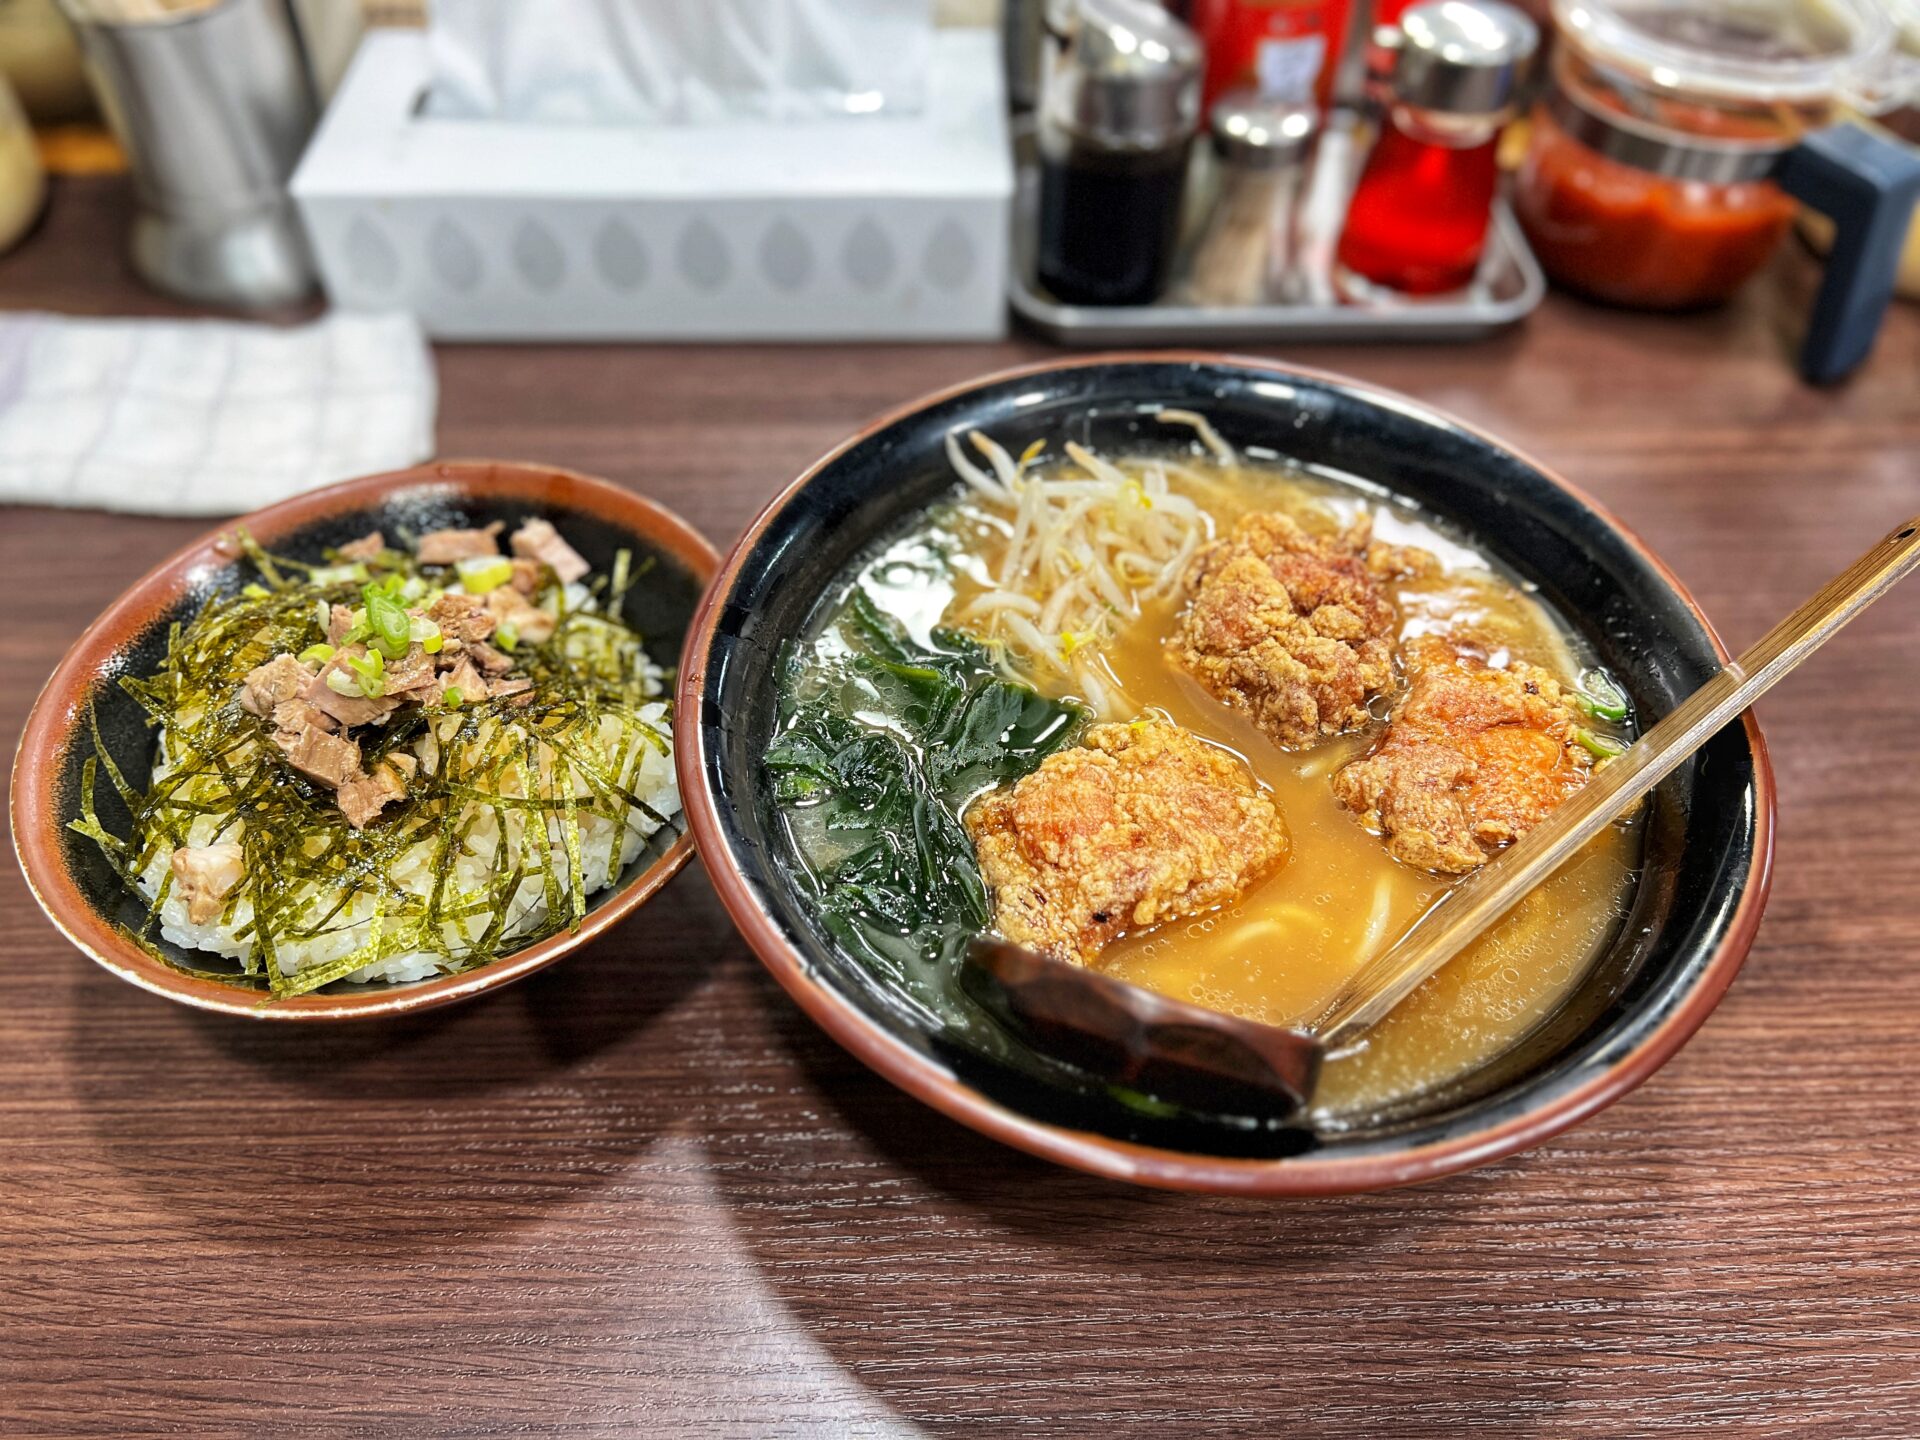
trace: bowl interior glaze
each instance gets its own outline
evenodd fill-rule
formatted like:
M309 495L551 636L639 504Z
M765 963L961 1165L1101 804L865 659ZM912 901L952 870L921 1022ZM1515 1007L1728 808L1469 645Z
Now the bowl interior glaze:
M539 466L449 462L319 490L220 527L142 579L78 640L40 697L15 760L15 841L37 899L74 941L123 977L196 1005L274 1018L332 1018L418 1008L460 998L536 969L599 930L673 873L691 853L682 821L661 830L611 885L590 898L584 925L459 975L397 984L334 984L308 995L264 1003L257 993L185 975L142 951L124 932L142 923L146 905L129 892L97 844L65 827L80 815L84 766L103 749L136 789L143 789L152 775L153 739L144 710L117 683L122 675L150 676L164 659L170 625L190 619L211 598L233 594L253 577L251 565L224 554L218 538L242 526L270 552L306 560L378 528L391 539L401 534L544 517L604 576L622 548L645 575L627 594L622 611L671 678L687 628L717 558L710 545L670 512L604 482ZM99 818L109 833L125 835L131 822L127 809L103 775L94 788ZM157 950L176 964L219 967L154 934Z
M898 1083L981 1129L1054 1158L1153 1184L1275 1192L1354 1189L1421 1178L1530 1144L1629 1089L1692 1031L1739 965L1764 896L1773 791L1756 728L1729 729L1659 790L1645 823L1645 866L1629 918L1568 1003L1522 1045L1470 1077L1343 1134L1260 1131L1189 1118L1159 1119L1038 1084L932 1036L827 936L775 859L785 848L758 761L773 729L781 643L805 631L835 579L862 549L949 489L954 477L941 448L948 431L981 427L1016 455L1031 441L1077 439L1100 451L1167 442L1165 429L1143 418L1162 404L1201 410L1237 449L1269 452L1395 491L1475 536L1583 632L1605 664L1627 684L1643 724L1659 718L1715 670L1723 659L1709 626L1658 560L1582 496L1493 440L1407 400L1336 379L1248 361L1178 357L1105 357L989 378L883 420L822 461L764 515L726 566L691 640L682 692L682 777L705 858L737 920L774 973L831 1032Z

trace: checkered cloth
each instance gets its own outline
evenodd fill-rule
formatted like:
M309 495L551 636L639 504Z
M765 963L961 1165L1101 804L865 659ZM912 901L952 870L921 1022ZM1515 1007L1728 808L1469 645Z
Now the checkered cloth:
M414 463L432 454L437 391L431 352L409 316L336 313L289 329L245 322L90 319L19 312L0 314L0 501L180 515L224 515L247 511L325 483Z

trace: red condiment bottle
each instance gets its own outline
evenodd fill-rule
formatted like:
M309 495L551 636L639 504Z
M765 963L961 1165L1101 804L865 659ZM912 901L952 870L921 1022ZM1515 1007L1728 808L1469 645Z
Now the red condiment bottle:
M1375 41L1393 54L1379 134L1356 187L1336 255L1336 281L1347 298L1363 298L1382 290L1414 296L1455 291L1470 282L1479 264L1498 178L1495 146L1538 42L1538 30L1523 12L1498 0L1428 0L1406 11L1398 27L1377 32Z
M1208 113L1226 91L1249 86L1265 99L1293 102L1313 101L1325 110L1344 46L1351 0L1192 0L1188 14L1207 51L1203 107Z

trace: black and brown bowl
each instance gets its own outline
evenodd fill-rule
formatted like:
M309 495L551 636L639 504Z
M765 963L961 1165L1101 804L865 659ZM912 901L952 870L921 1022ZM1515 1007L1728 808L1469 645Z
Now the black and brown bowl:
M32 892L49 917L83 952L133 984L198 1007L266 1020L335 1020L397 1014L461 1000L529 975L619 923L686 864L693 844L680 822L662 829L609 887L594 895L580 925L459 974L403 983L334 984L301 996L273 999L243 985L186 973L213 963L154 936L155 954L133 938L146 913L93 842L67 828L80 815L82 766L96 752L89 712L97 721L100 742L136 788L150 777L154 739L142 709L117 683L122 676L151 674L165 654L169 626L192 615L208 597L235 592L252 577L222 539L242 526L270 551L306 560L377 528L389 534L545 517L604 575L623 548L647 571L625 596L622 616L641 633L654 660L673 667L700 596L718 562L714 548L678 516L651 501L589 476L531 464L449 461L346 482L302 495L219 527L142 577L80 636L56 668L29 716L12 769L11 816L15 847ZM110 833L125 833L129 817L109 787L98 787L99 817Z
M1045 1072L954 1044L832 940L783 865L785 842L760 760L773 727L781 644L807 631L843 570L866 547L949 490L953 478L942 444L952 430L985 429L1016 455L1032 441L1072 438L1111 452L1147 442L1143 417L1168 404L1200 411L1242 452L1259 448L1394 491L1472 534L1580 629L1650 723L1717 670L1725 655L1707 620L1661 560L1585 495L1495 439L1409 399L1331 376L1210 354L1093 356L999 374L925 398L877 421L820 460L771 503L735 547L695 619L680 675L678 773L693 832L724 903L770 972L822 1027L886 1078L965 1124L1041 1156L1108 1176L1170 1188L1265 1194L1338 1193L1410 1183L1489 1161L1543 1140L1622 1096L1667 1060L1709 1014L1746 956L1767 894L1775 790L1761 737L1752 719L1722 734L1658 791L1645 819L1644 861L1627 918L1571 998L1525 1042L1469 1077L1335 1134L1192 1114L1160 1115L1037 1077Z

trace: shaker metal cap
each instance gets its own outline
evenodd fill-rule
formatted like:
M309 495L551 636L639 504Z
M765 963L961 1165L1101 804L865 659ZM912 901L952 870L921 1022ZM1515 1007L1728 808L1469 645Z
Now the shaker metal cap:
M1391 84L1396 98L1409 106L1454 114L1490 116L1508 107L1539 44L1538 28L1523 12L1498 0L1427 0L1405 12L1397 28L1377 37L1391 42L1396 55Z
M1190 139L1198 124L1202 49L1194 32L1150 0L1076 0L1067 46L1048 78L1047 112L1065 129L1107 146L1141 149L1159 149Z
M1320 128L1320 111L1313 103L1284 101L1264 96L1254 87L1240 87L1223 94L1211 109L1209 119L1213 148L1228 163L1257 169L1280 168L1301 160Z

